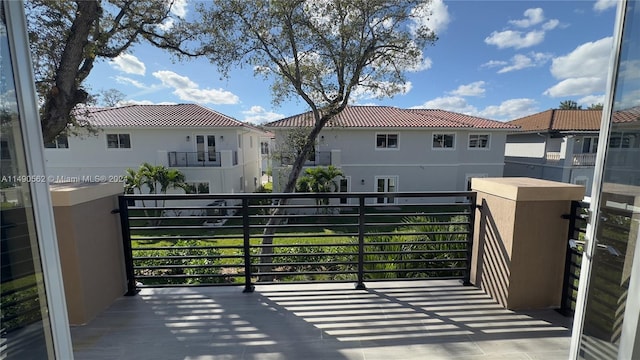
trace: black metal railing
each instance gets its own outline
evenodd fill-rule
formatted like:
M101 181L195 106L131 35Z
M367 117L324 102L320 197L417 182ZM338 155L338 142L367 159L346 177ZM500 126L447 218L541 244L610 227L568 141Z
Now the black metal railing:
M221 159L220 152L168 152L168 159L169 167L221 167Z
M586 229L588 220L588 215L589 203L585 202L573 201L571 207L571 212L567 217L569 220L569 229L567 245L561 304L559 311L564 315L573 317L575 310L579 280Z
M134 294L138 286L164 286L245 285L245 291L252 291L254 283L296 282L354 282L362 289L365 281L404 279L460 279L468 285L475 210L475 192L470 192L428 193L229 194L203 195L125 195L120 197L120 210L127 267L129 294Z

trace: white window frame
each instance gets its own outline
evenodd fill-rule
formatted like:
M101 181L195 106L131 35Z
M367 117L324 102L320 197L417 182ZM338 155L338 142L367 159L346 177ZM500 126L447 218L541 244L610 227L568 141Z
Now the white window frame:
M50 323L49 327L52 334L54 355L56 359L73 359L73 350L69 326L55 224L48 184L44 182L31 182L32 207L34 214L39 253L42 268ZM0 3L5 8L7 35L11 48L9 55L12 61L12 69L18 95L18 106L26 159L29 174L46 174L41 128L39 122L25 119L38 119L38 114L36 94L25 20L24 3L16 1L8 1Z
M133 149L132 138L131 133L127 132L112 132L110 133L105 133L105 144L108 151L129 151ZM118 147L116 148L109 147L109 141L108 139L109 135L117 135L118 137ZM129 138L129 147L121 147L120 139L120 135L127 135Z
M597 136L586 136L579 138L580 140L579 145L578 145L580 149L580 154L595 154L597 151L597 146L599 141L599 137ZM588 138L590 142L589 147L589 151L587 152L583 152L583 148L584 144ZM575 154L578 154L578 152L574 151Z
M481 150L487 151L485 150L490 150L491 140L491 134L489 133L471 133L468 135L468 139L467 146L468 150ZM471 140L472 136L478 136L476 137L482 136L486 136L487 138L486 146L483 147L479 146L474 146L476 147L471 146ZM477 144L480 144L479 139L478 140Z
M212 134L207 134L199 133L194 135L194 146L196 154L196 160L201 161L198 157L199 153L198 146L198 136L203 137L204 143L204 148L203 152L205 156L202 162L215 162L220 161L218 154L218 147L216 137L216 135ZM215 159L211 161L209 154L209 148L208 141L210 137L214 139L214 155Z
M395 193L399 192L399 176L397 175L376 175L378 176L374 176L374 182L373 186L374 188L373 192L379 192L378 189L378 180L383 179L394 179L395 188L396 189L392 192ZM378 197L375 198L374 202L378 204L396 204L397 202L397 197L394 196L391 200L393 201L389 201L388 202L389 198L385 199L388 200L382 203L378 203ZM388 182L387 184L387 190L384 192L389 192L388 189Z
M345 180L347 184L346 191L347 193L351 191L351 184L352 186L351 180L351 176L344 176L338 180L338 187L337 192L344 192L342 191L341 190L341 181ZM351 198L346 198L344 202L342 200L344 199L339 199L339 203L342 204L350 204L351 202Z
M375 150L380 151L398 151L400 148L400 134L397 132L377 132L375 135L374 144ZM395 135L396 137L396 142L397 146L395 147L388 147L388 136L390 135ZM378 137L381 136L386 136L385 146L383 147L379 147L378 144Z
M454 132L436 132L432 134L431 139L431 148L432 150L445 151L452 151L456 149L457 134ZM439 135L444 136L453 136L452 147L434 147L434 137Z
M51 147L46 147L47 143L45 143L45 149L56 150L69 150L70 148L69 141L69 137L65 134L59 134L51 143L55 146ZM66 147L61 147L60 145L60 141L59 141L61 137L66 138Z

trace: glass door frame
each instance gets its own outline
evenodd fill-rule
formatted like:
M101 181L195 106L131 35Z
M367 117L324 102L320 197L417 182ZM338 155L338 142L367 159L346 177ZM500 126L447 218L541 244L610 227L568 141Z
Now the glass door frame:
M37 104L37 100L28 39L23 1L3 1L0 4L4 8L6 16L7 36L11 51L11 60L17 98L22 136L28 172L32 175L46 175L42 135ZM45 287L48 310L54 348L54 354L57 359L73 359L73 354L64 291L52 204L48 184L44 182L30 182L30 187L35 224Z
M602 116L592 188L590 210L590 219L587 225L585 249L583 255L573 327L569 359L579 359L580 346L583 333L588 292L592 274L593 258L597 248L596 233L596 223L600 215L600 209L605 166L605 160L611 132L611 121L619 70L622 40L628 0L621 0L617 6L617 11L610 62L605 99ZM638 314L640 310L640 297L631 297L627 299L617 358L621 360L631 359L638 331ZM635 260L633 264L631 280L629 286L629 294L640 294L640 246L636 246L633 256Z

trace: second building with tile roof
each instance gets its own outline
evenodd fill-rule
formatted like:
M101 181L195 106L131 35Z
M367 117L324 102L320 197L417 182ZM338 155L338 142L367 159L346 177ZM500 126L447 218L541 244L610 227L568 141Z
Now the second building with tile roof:
M508 122L521 128L518 132L508 135L505 150L505 167L504 176L508 177L517 176L530 177L576 184L585 186L586 194L590 193L591 189L600 125L603 110L561 109L551 109Z
M465 191L471 177L499 177L503 176L504 156L504 147L507 133L514 130L516 126L496 121L442 110L424 109L405 109L383 106L349 106L326 125L318 136L315 151L305 166L333 165L341 169L346 177L340 181L340 191L367 192L446 191ZM266 124L267 128L275 134L276 149L286 147L287 133L297 128L310 128L313 124L313 117L308 112ZM274 164L274 192L281 188L290 158Z
M45 156L48 173L57 182L72 182L102 180L120 181L128 168L136 169L144 162L178 169L185 174L186 179L196 193L217 193L252 192L259 186L262 172L261 159L261 140L267 133L215 111L195 104L177 104L173 105L133 105L110 108L91 108L76 111L78 119L89 123L100 130L94 135L72 136L60 136L53 142L45 145Z

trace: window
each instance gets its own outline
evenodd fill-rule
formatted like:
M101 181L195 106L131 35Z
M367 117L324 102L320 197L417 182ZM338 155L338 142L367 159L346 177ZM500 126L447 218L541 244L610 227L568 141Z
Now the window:
M268 155L269 153L269 143L267 142L261 142L261 154L264 155Z
M435 149L450 149L454 148L455 138L455 134L434 134L433 137L432 148Z
M398 134L377 134L376 137L376 148L379 149L397 149L399 144L398 143Z
M577 140L582 142L581 151L582 154L597 153L598 138L599 137L586 137Z
M382 176L380 177L376 177L376 192L391 193L396 192L397 188L398 176ZM376 202L380 204L384 204L395 203L395 198L392 194L387 196L381 196L377 197Z
M338 191L342 193L350 192L349 191L349 187L350 177L344 177L339 179L339 186ZM350 199L348 198L340 198L340 204L348 204Z
M489 141L490 135L488 134L470 134L469 137L469 142L468 146L469 148L478 149L485 149L489 147Z
M52 141L44 144L45 148L54 149L65 149L69 148L68 142L68 138L66 135L62 134L60 135L59 135Z
M128 134L107 134L107 148L112 149L122 149L126 148L127 149L131 148L130 135Z
M217 161L217 157L215 141L215 135L196 135L196 149L199 162L208 161Z
M207 182L189 182L185 183L184 188L186 194L209 194L210 192L209 187L209 183Z
M11 160L11 156L10 149L8 141L2 140L0 143L0 158L3 160Z

